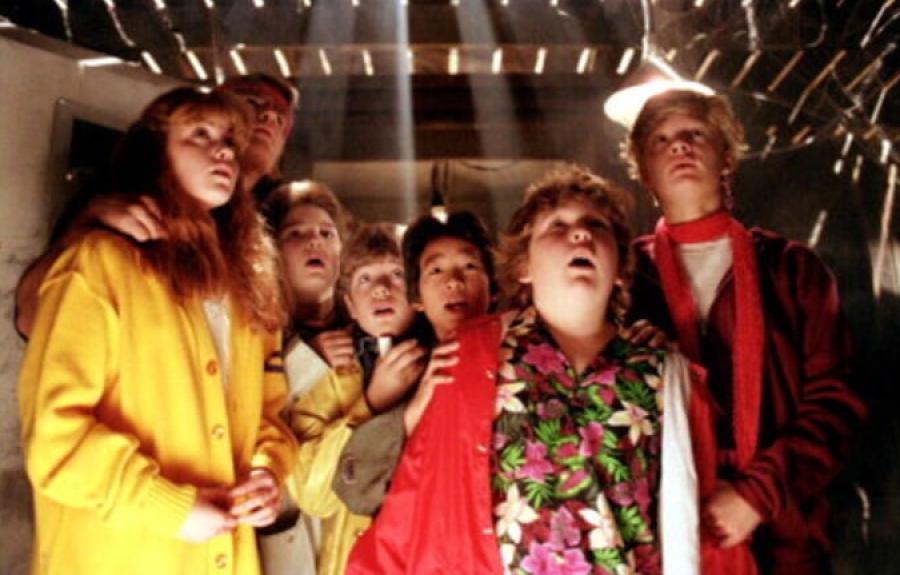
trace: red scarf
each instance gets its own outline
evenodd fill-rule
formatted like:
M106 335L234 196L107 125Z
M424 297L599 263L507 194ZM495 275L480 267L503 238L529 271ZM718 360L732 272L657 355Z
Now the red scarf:
M702 358L698 328L699 319L690 283L676 253L676 245L709 241L729 236L732 244L736 308L736 326L732 354L733 382L733 428L738 469L744 469L756 451L760 410L764 336L764 328L757 262L750 233L724 209L697 221L668 226L662 218L657 224L654 247L656 264L659 271L666 300L675 325L681 350L694 362L700 362ZM717 449L712 404L708 389L701 386L692 395L690 409L691 426L701 499L710 496L716 487L719 454ZM721 549L710 544L704 545L703 552L704 573L756 573L756 568L747 543L728 549Z

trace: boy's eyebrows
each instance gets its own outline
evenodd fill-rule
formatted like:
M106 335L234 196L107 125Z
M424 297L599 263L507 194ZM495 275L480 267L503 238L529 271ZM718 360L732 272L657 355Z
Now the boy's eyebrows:
M425 267L436 260L441 259L446 257L446 254L443 252L436 252L438 253L433 253L425 257L421 261L421 267Z
M460 255L481 261L481 257L478 248L473 246L468 246L454 251L450 253L444 252L439 252L433 253L422 259L421 264L423 267L436 260L451 257L454 255Z
M328 220L314 220L302 219L292 220L288 219L282 224L282 229L297 228L303 228L318 227L332 230L336 229L336 225Z

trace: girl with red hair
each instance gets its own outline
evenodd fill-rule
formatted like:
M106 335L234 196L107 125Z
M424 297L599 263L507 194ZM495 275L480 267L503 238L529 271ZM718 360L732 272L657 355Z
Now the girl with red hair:
M259 573L254 527L269 524L276 516L282 481L292 465L292 437L277 419L286 394L279 353L282 312L272 251L248 193L238 189L239 157L247 132L244 104L230 96L180 87L155 99L126 133L113 164L111 186L117 192L153 198L164 226L164 239L139 244L109 231L87 231L58 258L42 284L37 318L21 372L19 396L27 472L35 491L36 537L33 571L52 574Z

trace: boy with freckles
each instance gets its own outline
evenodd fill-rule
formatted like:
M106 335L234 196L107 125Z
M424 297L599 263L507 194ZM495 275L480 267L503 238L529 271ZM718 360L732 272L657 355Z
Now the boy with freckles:
M323 540L317 561L319 574L343 574L347 556L356 538L370 523L369 517L352 514L331 491L331 481L337 467L337 459L353 428L401 399L408 388L423 373L425 352L416 339L416 313L406 298L405 276L398 243L392 226L385 224L364 224L350 237L344 247L339 284L345 306L353 322L348 330L323 334L332 344L328 358L332 369L306 393L300 396L290 408L290 419L293 430L302 443L300 457L305 463L294 478L299 507L308 514L323 518ZM388 351L388 342L399 342Z
M445 223L431 216L423 216L413 223L404 235L403 250L408 298L428 322L423 331L428 332L418 345L403 343L397 345L380 361L379 368L394 375L372 383L366 391L366 399L379 415L355 430L340 458L339 469L333 483L334 491L354 513L373 515L381 504L407 437L412 434L436 387L453 381L445 372L458 362L455 333L465 321L486 314L498 290L495 278L491 244L487 231L477 217L469 212L456 212ZM423 364L427 347L432 347L427 367Z

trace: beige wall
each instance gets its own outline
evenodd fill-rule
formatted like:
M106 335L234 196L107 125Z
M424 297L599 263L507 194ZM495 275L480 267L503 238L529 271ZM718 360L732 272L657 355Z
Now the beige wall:
M87 112L92 119L116 126L126 126L147 102L174 82L129 66L79 69L78 59L98 55L20 30L7 30L0 37L0 195L0 353L0 542L0 574L15 575L27 573L32 534L30 489L22 467L16 395L17 375L24 347L13 328L13 291L22 269L43 247L49 226L52 185L62 174L59 161L50 156L60 150L59 142L53 143L57 101L62 98L72 103L68 108Z

